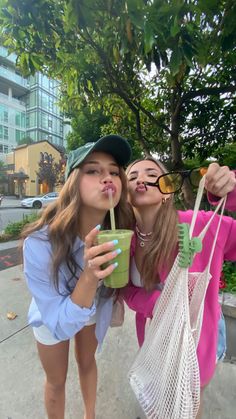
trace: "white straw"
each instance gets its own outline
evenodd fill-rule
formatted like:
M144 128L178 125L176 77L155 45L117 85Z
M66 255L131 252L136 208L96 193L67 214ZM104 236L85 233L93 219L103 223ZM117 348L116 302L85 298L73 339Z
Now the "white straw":
M110 217L111 225L111 229L114 230L116 229L115 222L114 211L114 207L112 194L112 190L110 189L108 189L109 200L110 206Z

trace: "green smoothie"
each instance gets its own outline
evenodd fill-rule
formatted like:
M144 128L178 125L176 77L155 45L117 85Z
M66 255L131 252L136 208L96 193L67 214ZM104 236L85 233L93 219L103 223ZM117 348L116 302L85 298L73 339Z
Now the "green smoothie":
M115 249L121 248L122 252L106 265L111 264L118 261L118 265L111 274L104 279L104 284L106 287L117 288L121 288L128 284L129 278L129 272L130 250L130 245L133 232L132 230L121 230L105 230L100 232L97 237L98 239L98 244L100 244L118 239L118 243L115 247Z

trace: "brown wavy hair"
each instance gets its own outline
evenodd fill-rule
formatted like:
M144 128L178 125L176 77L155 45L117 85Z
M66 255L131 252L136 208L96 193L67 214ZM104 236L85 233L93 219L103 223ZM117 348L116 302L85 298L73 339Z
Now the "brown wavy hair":
M31 224L26 225L21 234L22 241L21 246L22 251L23 240L30 235L39 230L44 226L48 226L48 237L51 243L53 252L52 263L52 276L54 284L57 290L59 289L58 282L58 275L59 267L62 262L66 262L71 274L70 282L75 276L76 271L78 267L75 260L72 252L73 246L78 234L79 226L80 195L78 191L80 172L79 168L75 168L64 185L56 201L52 203L47 207L43 211L39 219ZM121 229L132 228L134 224L134 217L131 205L127 202L127 181L125 173L123 169L119 168L122 187L121 198L114 210L116 223L117 228ZM102 228L107 229L111 229L109 211L105 217Z
M161 205L154 220L153 233L151 239L143 249L144 253L143 262L141 270L141 276L144 287L148 290L154 289L156 284L160 282L160 278L159 273L163 270L169 272L173 264L175 256L178 240L178 232L177 228L178 220L178 216L177 211L174 205L174 195L170 195L166 202ZM137 163L145 160L154 162L161 170L162 174L167 173L167 170L163 164L154 158L150 157L136 160L129 165L126 170L126 174L128 174L132 166Z

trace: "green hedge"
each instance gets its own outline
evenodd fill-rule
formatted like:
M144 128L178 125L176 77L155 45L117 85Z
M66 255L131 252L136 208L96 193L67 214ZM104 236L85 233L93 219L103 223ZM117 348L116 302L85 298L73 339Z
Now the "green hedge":
M221 292L223 292L236 293L236 263L234 262L225 262L223 266L223 270L222 271L220 284Z
M39 216L38 215L34 213L35 214L24 215L22 220L17 222L9 223L5 229L3 234L0 235L0 242L6 242L6 241L19 239L21 231L26 224L33 222L37 220Z

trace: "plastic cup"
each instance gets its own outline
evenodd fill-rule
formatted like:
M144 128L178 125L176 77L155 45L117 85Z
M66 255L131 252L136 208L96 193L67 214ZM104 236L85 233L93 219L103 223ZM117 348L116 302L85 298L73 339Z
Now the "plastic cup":
M114 262L118 262L118 265L111 274L104 279L104 286L112 288L121 288L128 284L129 278L129 271L130 253L130 249L131 239L133 234L132 230L118 230L104 230L99 233L97 237L98 241L98 244L102 244L117 239L119 243L115 246L115 250L119 248L123 251L113 259L104 265L103 268L107 267L109 264L113 264Z

